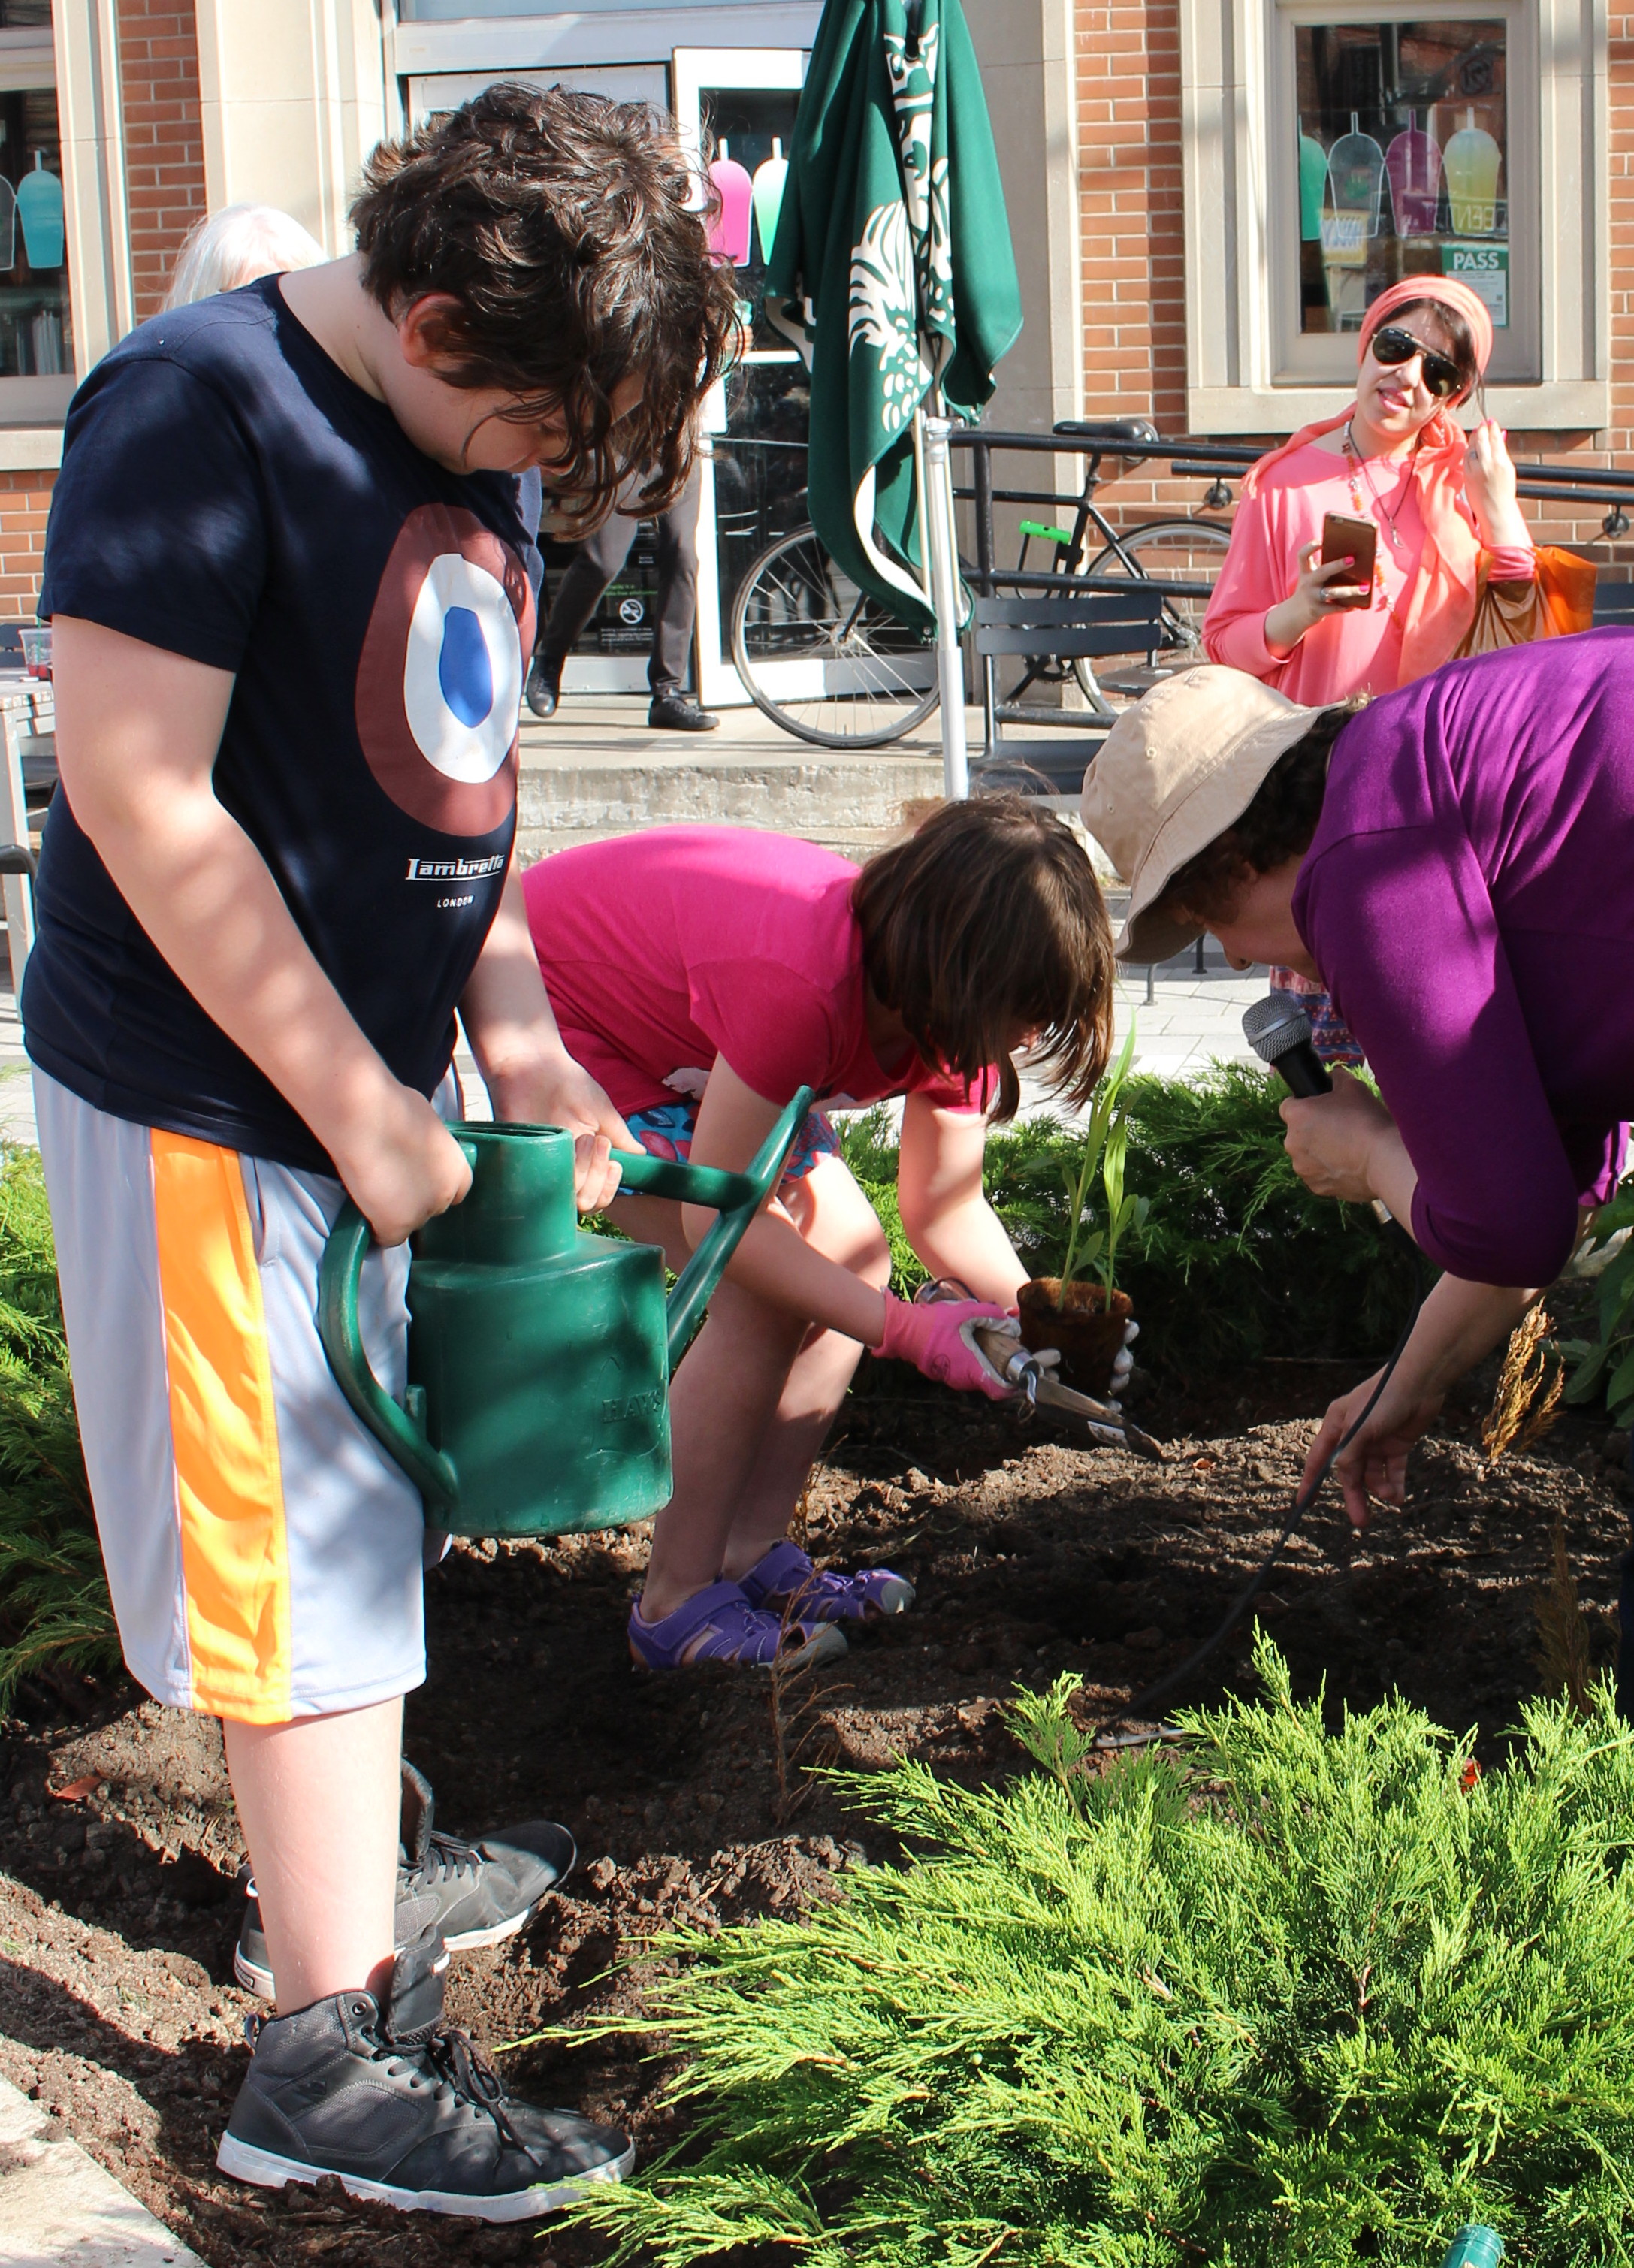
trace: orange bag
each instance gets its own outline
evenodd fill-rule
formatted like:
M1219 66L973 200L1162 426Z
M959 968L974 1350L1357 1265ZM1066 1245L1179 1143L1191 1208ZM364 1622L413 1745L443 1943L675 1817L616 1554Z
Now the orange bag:
M1483 549L1479 561L1476 611L1469 629L1454 657L1462 658L1545 637L1560 637L1586 630L1592 626L1597 570L1594 564L1559 547L1538 546L1535 580L1495 582L1490 579L1490 553Z

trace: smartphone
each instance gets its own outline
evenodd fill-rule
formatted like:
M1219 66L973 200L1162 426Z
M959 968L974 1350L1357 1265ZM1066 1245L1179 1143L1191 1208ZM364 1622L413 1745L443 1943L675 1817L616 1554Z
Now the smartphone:
M1363 586L1358 596L1333 600L1334 611L1365 608L1372 602L1378 528L1373 520L1328 512L1323 520L1321 560L1323 564L1347 558L1354 560L1354 568L1343 581Z

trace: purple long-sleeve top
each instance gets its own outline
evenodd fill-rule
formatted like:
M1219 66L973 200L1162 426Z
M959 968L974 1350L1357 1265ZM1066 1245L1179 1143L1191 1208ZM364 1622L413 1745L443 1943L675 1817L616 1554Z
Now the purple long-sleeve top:
M1297 879L1292 915L1340 1013L1359 1040L1418 1175L1412 1230L1428 1256L1459 1278L1504 1285L1544 1285L1561 1271L1576 1239L1578 1206L1603 1201L1621 1170L1626 1122L1634 1116L1634 630L1609 630L1520 646L1449 666L1372 703L1336 739L1320 824Z

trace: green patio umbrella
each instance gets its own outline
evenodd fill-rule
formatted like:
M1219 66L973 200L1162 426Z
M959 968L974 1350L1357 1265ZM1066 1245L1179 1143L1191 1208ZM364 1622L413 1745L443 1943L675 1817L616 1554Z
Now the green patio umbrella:
M813 525L833 558L863 588L909 622L926 618L913 423L922 407L973 417L994 392L994 368L1021 330L1020 295L995 149L975 55L958 0L828 0L801 99L784 202L768 271L765 305L774 322L799 345L811 367L810 507Z

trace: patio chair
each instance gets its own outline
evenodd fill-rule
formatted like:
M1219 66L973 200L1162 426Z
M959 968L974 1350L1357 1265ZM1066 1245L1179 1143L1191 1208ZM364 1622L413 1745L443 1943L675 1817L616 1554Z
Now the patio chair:
M1111 721L1087 712L1036 711L1027 720L1034 728L1046 724L1049 737L1017 737L1005 729L1017 717L993 696L994 663L1005 657L1100 659L1145 652L1150 664L1161 645L1164 593L1160 584L1132 581L1121 588L1067 585L1059 590L975 600L971 638L982 673L983 703L989 725L986 749L971 769L977 780L1014 774L1017 784L1028 788L1041 780L1041 792L1056 796L1076 796Z

